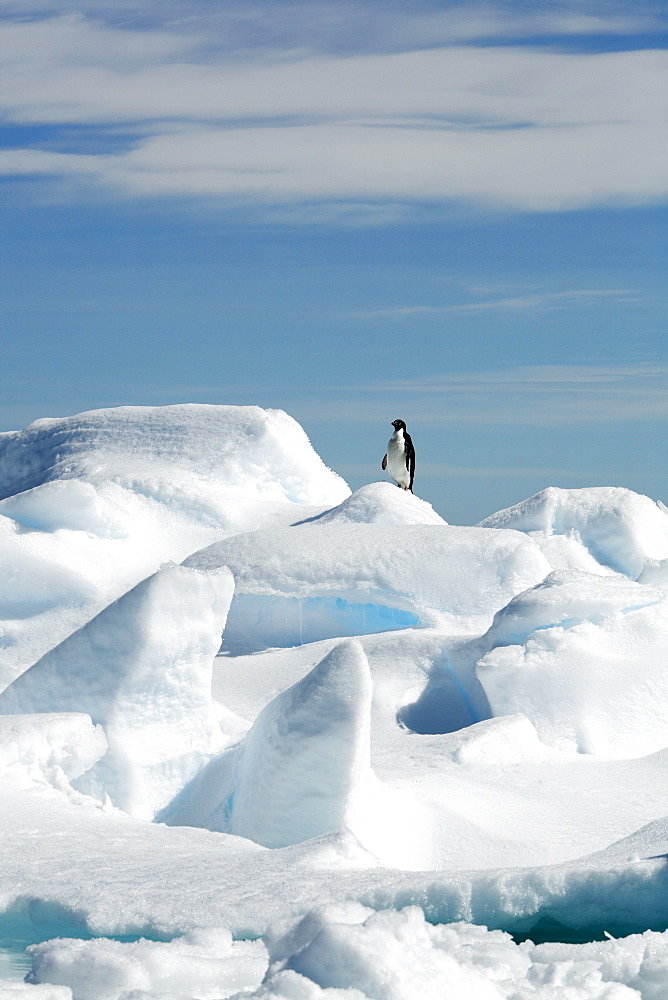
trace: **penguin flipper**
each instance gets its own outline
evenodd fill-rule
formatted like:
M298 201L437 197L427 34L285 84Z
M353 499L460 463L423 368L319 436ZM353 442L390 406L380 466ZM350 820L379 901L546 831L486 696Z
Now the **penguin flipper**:
M387 455L386 453L382 461L382 470L386 470L387 466Z
M410 477L409 491L413 492L413 485L415 469L415 451L409 434L405 433L405 447L406 467Z

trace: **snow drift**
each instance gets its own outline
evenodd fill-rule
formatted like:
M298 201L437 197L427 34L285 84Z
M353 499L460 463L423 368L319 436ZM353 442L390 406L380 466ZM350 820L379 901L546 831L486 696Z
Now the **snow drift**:
M359 642L350 640L335 647L307 676L266 705L238 748L212 761L196 780L160 818L168 822L234 833L269 847L284 847L350 825L362 784L370 768L370 720L371 684L368 663Z
M146 1000L238 997L373 1000L459 996L528 1000L662 1000L666 992L668 901L668 519L663 505L623 489L547 490L470 528L449 525L425 502L386 483L372 483L353 493L316 455L301 428L281 411L185 405L96 411L0 435L0 845L0 977L15 958L31 981L0 988L54 1000Z
M530 533L566 535L575 538L583 544L597 562L637 580L646 569L651 570L668 558L668 513L664 505L624 488L598 487L579 489L560 489L551 487L512 507L497 513L480 522L481 527L518 529Z
M234 588L230 572L224 568L210 574L169 564L152 577L137 586L46 655L0 694L1 715L43 712L83 712L104 727L109 749L102 760L82 781L81 787L100 796L108 794L113 802L131 814L149 818L192 776L208 755L220 747L222 738L211 696L212 667Z
M264 410L258 407L197 404L179 404L165 407L123 407L91 411L71 417L38 419L23 431L0 433L0 481L4 498L56 480L79 479L97 484L110 480L141 493L156 496L164 502L195 498L199 488L207 496L213 489L248 498L318 504L338 503L350 493L345 483L322 463L299 424L281 410Z
M344 635L359 635L422 624L443 626L459 633L487 627L495 611L514 595L543 579L551 567L537 546L518 531L497 531L432 524L373 524L316 521L286 529L257 531L231 537L190 556L183 565L207 569L227 564L235 577L235 597L230 612L226 641L241 651L251 639L260 646L284 646Z
M615 577L593 577L580 573L563 571L553 573L535 588L519 596L495 616L494 623L482 641L494 647L479 660L476 670L495 716L523 712L534 724L542 741L563 749L610 757L642 756L668 746L668 600L662 591Z

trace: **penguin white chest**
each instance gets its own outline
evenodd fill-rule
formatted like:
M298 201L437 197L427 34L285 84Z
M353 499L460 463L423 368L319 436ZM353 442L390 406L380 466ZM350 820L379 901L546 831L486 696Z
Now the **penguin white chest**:
M388 443L387 452L387 467L391 476L397 484L404 488L408 487L410 483L410 474L407 468L405 441L403 431L400 429L393 434Z

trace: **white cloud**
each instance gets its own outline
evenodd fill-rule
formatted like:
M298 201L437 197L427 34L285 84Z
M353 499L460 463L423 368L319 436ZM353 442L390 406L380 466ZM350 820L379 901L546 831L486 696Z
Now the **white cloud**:
M133 32L97 26L74 16L33 23L0 25L0 46L10 54L0 77L0 102L12 122L111 122L156 119L201 121L314 117L316 121L345 120L382 122L404 117L409 127L417 117L434 130L471 123L479 127L531 125L558 126L656 122L666 108L665 79L668 68L668 54L660 51L613 52L598 55L561 53L526 48L461 46L395 53L337 57L278 51L241 60L214 54L202 63L195 52L199 37L155 32Z
M403 50L451 43L528 38L618 36L663 30L661 0L643 0L642 11L635 0L561 0L557 3L528 4L523 0L491 0L468 3L455 0L393 0L383 5L380 17L378 0L319 0L318 4L295 0L220 0L214 5L188 0L67 0L67 9L112 25L127 27L150 24L159 29L181 33L185 30L206 34L209 44L221 48L299 48L317 51ZM0 13L25 19L63 14L64 0L0 0Z
M600 204L644 204L668 195L668 143L662 135L668 116L668 52L642 51L576 54L526 48L455 45L425 50L341 56L308 54L286 50L245 50L233 57L217 47L217 38L206 39L186 20L186 30L125 30L71 15L0 25L0 47L10 55L0 73L0 108L6 120L16 125L89 125L140 132L140 137L114 155L79 153L74 138L67 153L47 148L4 151L0 156L0 171L6 174L76 177L121 195L214 197L247 204L281 205L338 202L389 205L461 201L510 210L565 210ZM470 15L457 8L437 16L454 25ZM490 21L491 13L478 10L474 16Z
M647 11L621 11L617 13L583 12L564 7L560 10L541 9L538 5L532 10L525 7L521 10L489 4L476 7L454 7L447 11L418 16L407 16L390 20L387 30L388 37L401 37L404 46L475 41L481 39L509 39L582 35L624 35L656 30L661 22Z
M22 71L28 76L39 67L73 69L78 66L111 67L120 71L125 68L172 58L194 47L196 39L158 30L125 30L108 26L86 18L80 14L68 14L39 20L8 20L0 25L0 38L3 50L3 67Z
M638 204L655 202L668 195L668 149L658 148L655 128L628 124L472 132L376 127L351 124L193 130L147 137L126 153L94 156L33 151L0 152L0 172L7 174L56 173L86 175L108 189L132 196L222 196L236 201L265 203L346 200L435 203L463 200L485 206L524 211L561 210L608 204Z
M470 424L485 424L541 426L570 426L664 419L668 416L668 365L631 364L627 365L559 365L523 366L504 370L456 373L428 378L380 383L359 388L365 393L376 393L382 399L389 397L399 406L410 406L413 418L428 422L462 422Z

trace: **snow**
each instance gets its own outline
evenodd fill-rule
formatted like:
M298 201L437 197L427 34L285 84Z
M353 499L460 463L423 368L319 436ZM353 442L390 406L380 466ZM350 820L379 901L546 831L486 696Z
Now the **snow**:
M38 658L167 561L181 562L190 553L227 535L268 525L284 525L321 513L344 500L351 491L316 455L302 428L283 411L246 407L187 404L165 407L125 407L87 412L74 417L38 420L23 431L0 433L0 580L0 688L5 686Z
M212 663L220 643L233 590L233 579L226 568L207 574L169 563L158 572L141 583L44 656L0 694L0 713L6 715L53 711L86 713L104 728L109 749L99 763L88 772L79 787L100 797L108 795L113 803L133 815L151 818L196 772L209 754L219 748L223 739L211 695Z
M72 1000L72 990L66 986L57 986L49 984L37 986L32 986L11 980L0 979L0 997L4 1000Z
M7 498L53 481L78 479L95 485L110 481L183 508L200 496L200 513L206 509L200 494L207 500L231 494L244 498L316 504L340 503L350 492L343 481L323 465L299 424L282 411L249 406L220 406L200 404L180 404L166 407L122 407L91 411L72 417L37 420L23 431L0 433L0 476L3 484L2 495Z
M552 574L539 586L521 596L500 612L488 634L496 646L477 662L476 672L484 688L494 716L523 712L534 724L542 741L552 746L607 757L645 756L668 745L668 599L659 591L613 578L586 578L583 574L563 573ZM520 631L510 646L508 631Z
M216 543L189 557L184 564L208 571L225 564L235 577L235 595L230 611L226 639L228 647L238 652L274 646L286 646L346 635L361 635L414 625L438 625L456 634L483 631L491 622L494 612L519 592L542 580L551 567L537 545L518 531L498 531L433 524L372 524L315 521L283 529L264 529L237 535Z
M580 542L597 562L637 580L645 571L656 570L668 556L668 512L662 504L624 488L602 487L579 489L561 489L550 487L512 507L494 514L481 522L481 526L496 528L515 528L533 535L564 535Z
M337 506L310 519L321 523L406 524L445 524L444 519L434 511L430 504L411 493L401 504L397 502L395 494L396 487L386 482L378 482L363 486L348 497Z
M177 811L178 824L231 832L269 847L283 847L349 826L359 788L370 768L369 715L372 689L368 662L358 641L350 640L335 647L307 676L266 705L238 747L230 755L223 754L201 772L196 787ZM159 817L174 823L173 811Z
M36 783L50 784L57 788L66 789L70 781L79 777L93 767L107 751L108 743L102 726L94 725L90 717L82 713L55 713L23 714L0 717L0 774L12 774L15 780L22 781L27 788Z
M648 932L619 941L611 939L584 944L516 944L507 933L465 923L432 926L418 906L376 911L353 902L316 907L301 917L273 924L261 942L233 942L226 931L215 928L190 933L170 943L60 940L30 946L33 968L29 981L71 985L74 1000L114 1000L168 995L259 1000L310 1000L440 1000L444 997L472 997L476 1000L563 1000L567 998L593 1000L662 1000L668 987L668 935Z
M44 982L71 986L75 998L89 998L93 1000L114 1000L132 990L151 994L192 995L213 1000L255 987L262 978L267 966L266 950L262 942L233 942L230 932L223 928L208 928L192 931L170 943L141 940L130 944L107 939L87 941L62 939L30 946L28 950L34 967L28 981L39 983Z
M426 502L387 483L370 483L354 493L319 460L300 426L280 410L188 405L171 407L126 407L36 423L0 437L0 854L0 996L44 1000L241 1000L405 1000L471 996L472 1000L663 1000L668 994L668 593L668 517L662 504L620 488L549 489L470 528L447 524Z

